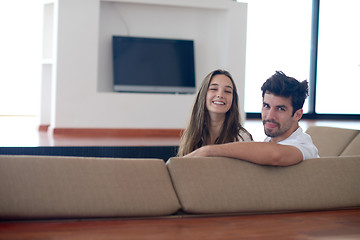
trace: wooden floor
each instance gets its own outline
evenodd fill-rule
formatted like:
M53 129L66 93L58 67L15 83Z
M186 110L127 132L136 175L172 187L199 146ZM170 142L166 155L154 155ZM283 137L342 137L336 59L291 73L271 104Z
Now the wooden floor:
M102 239L107 240L118 239L135 240L139 239L174 240L200 240L205 239L207 240L218 239L226 240L231 239L250 239L299 240L351 240L360 239L360 209L356 210L348 210L294 213L239 216L217 217L202 217L159 219L135 220L99 220L32 222L0 223L0 240L83 240Z
M41 146L173 146L179 144L179 137L133 137L95 136L97 137L81 136L73 136L59 135L55 136L46 132L38 132L39 123L36 117L0 116L0 146L12 147ZM299 125L305 130L310 126L330 126L356 129L360 129L360 121L349 121L301 120ZM247 130L251 133L256 141L263 141L265 137L262 124L260 120L247 120L244 125Z

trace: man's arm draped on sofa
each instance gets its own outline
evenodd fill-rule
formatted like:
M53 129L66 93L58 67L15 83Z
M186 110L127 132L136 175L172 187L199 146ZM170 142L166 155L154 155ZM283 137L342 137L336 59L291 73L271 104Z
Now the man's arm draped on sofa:
M298 123L303 114L303 105L305 100L308 95L308 84L306 80L301 82L291 77L286 76L284 73L278 71L266 81L261 88L262 92L263 104L261 113L264 130L267 137L263 142L237 142L215 145L208 145L200 148L186 155L185 157L204 157L219 156L235 158L259 164L267 165L288 166L296 164L306 159L319 157L317 148L312 142L311 137L302 130Z

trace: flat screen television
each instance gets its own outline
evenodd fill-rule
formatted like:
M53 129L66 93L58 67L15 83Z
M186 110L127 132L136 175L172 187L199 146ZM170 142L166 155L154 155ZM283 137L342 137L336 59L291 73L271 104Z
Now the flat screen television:
M152 38L121 36L113 36L112 40L113 58L113 70L114 82L113 89L117 92L135 92L158 93L183 93L187 94L195 92L195 75L194 52L194 40L172 39Z

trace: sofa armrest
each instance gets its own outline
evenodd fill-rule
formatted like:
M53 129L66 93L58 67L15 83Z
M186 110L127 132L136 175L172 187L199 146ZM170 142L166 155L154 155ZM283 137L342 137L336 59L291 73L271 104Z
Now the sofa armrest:
M312 138L314 144L318 149L320 158L321 157L336 156L340 156L342 153L355 137L359 134L360 130L331 127L319 126L310 126L306 131Z
M341 156L350 156L359 155L360 157L360 132L347 146L343 152L342 151Z

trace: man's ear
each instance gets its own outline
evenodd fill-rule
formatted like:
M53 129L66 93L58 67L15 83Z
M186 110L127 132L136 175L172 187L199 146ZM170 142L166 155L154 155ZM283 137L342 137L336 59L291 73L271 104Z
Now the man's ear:
M299 109L294 113L293 117L298 121L302 118L303 113L303 109L301 109L303 108Z

